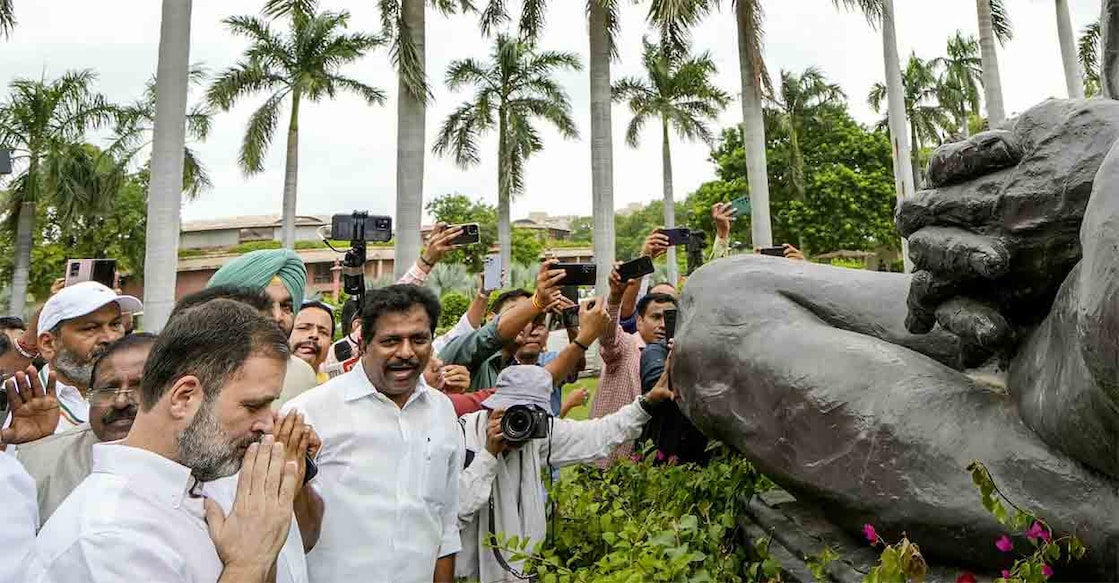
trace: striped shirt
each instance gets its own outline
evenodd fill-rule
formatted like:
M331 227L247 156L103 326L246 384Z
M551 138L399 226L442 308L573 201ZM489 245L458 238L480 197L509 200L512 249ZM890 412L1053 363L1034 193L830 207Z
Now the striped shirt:
M607 311L611 319L611 323L599 340L602 369L599 386L594 398L590 418L595 419L612 414L634 401L642 394L640 374L641 351L646 345L639 333L626 334L618 323L620 305L607 304ZM618 460L628 458L633 452L633 441L617 446L608 460L595 462L600 468Z

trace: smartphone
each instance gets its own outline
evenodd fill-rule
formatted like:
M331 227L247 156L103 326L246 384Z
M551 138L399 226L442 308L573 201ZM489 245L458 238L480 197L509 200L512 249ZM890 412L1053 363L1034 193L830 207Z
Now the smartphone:
M65 285L69 286L80 282L93 281L100 283L110 288L114 288L116 284L117 261L113 259L80 259L76 260L68 260L65 278Z
M646 255L622 264L617 268L622 281L627 281L634 280L649 274L653 274L655 270L651 258Z
M364 241L387 242L392 239L392 218L387 216L372 216L365 212L356 212L349 214L335 214L332 218L331 238L335 240Z
M502 270L500 256L499 254L491 254L484 257L483 282L484 289L490 291L502 288L501 274Z
M585 263L557 263L552 266L552 269L561 269L565 271L565 276L560 282L566 286L593 286L596 282L597 272L595 264Z
M688 243L690 236L690 230L687 228L675 228L673 229L660 229L659 232L667 236L669 241L669 246L685 245Z
M784 246L776 246L774 247L764 247L759 250L760 254L769 256L780 257L784 257L785 250Z
M665 341L672 340L675 336L677 321L678 310L674 309L669 310L665 310L663 314L665 327Z
M305 485L318 474L317 464L312 458L309 453L305 453L305 473L303 483Z
M751 209L749 197L741 197L733 200L728 203L730 207L734 209L735 213L734 217L743 217L751 215Z
M450 243L456 246L461 246L480 243L480 229L478 223L467 223L469 224L452 225L447 228L461 228L462 232Z

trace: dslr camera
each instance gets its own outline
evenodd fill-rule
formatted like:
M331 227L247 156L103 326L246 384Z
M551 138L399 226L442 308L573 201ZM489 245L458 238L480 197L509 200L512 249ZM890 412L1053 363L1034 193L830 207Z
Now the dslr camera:
M551 414L537 405L515 405L507 409L501 420L501 429L506 441L512 443L522 443L532 439L541 439L549 437Z

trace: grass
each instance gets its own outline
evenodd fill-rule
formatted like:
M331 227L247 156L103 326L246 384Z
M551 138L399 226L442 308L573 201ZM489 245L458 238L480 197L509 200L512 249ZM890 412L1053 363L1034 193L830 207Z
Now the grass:
M564 387L563 393L565 398L575 390L581 388L586 389L590 395L586 405L572 409L567 418L573 420L584 420L588 418L590 411L590 406L597 391L599 382L599 378L596 376L581 379L575 383L569 384Z

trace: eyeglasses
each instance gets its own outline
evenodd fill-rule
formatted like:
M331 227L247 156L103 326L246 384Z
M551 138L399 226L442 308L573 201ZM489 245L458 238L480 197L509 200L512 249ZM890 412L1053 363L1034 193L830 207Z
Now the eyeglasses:
M86 400L93 406L102 406L107 405L115 401L118 395L123 395L127 401L134 403L138 403L138 396L135 389L129 388L106 387L101 389L92 390L89 394Z

